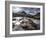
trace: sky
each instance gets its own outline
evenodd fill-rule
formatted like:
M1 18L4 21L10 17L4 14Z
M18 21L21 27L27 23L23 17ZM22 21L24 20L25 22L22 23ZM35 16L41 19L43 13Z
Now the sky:
M13 7L13 9L12 9L14 13L23 12L23 11L27 14L36 15L34 14L40 13L40 8L36 8L24 7Z

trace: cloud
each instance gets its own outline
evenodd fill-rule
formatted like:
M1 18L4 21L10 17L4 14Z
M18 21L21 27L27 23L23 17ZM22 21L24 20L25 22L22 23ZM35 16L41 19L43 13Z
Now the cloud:
M13 10L14 13L22 12L24 10L21 8L16 8L14 9Z

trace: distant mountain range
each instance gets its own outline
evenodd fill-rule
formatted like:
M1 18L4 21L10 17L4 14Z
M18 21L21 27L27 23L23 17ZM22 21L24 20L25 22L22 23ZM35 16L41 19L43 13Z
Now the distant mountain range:
M13 17L28 17L36 19L40 19L40 13L38 13L35 15L33 15L25 13L25 11L21 11L23 12L13 13Z

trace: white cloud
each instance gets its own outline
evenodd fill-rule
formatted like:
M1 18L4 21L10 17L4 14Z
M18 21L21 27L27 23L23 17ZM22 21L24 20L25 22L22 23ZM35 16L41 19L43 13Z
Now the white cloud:
M14 13L22 12L24 10L21 8L16 8L14 9L13 10Z

